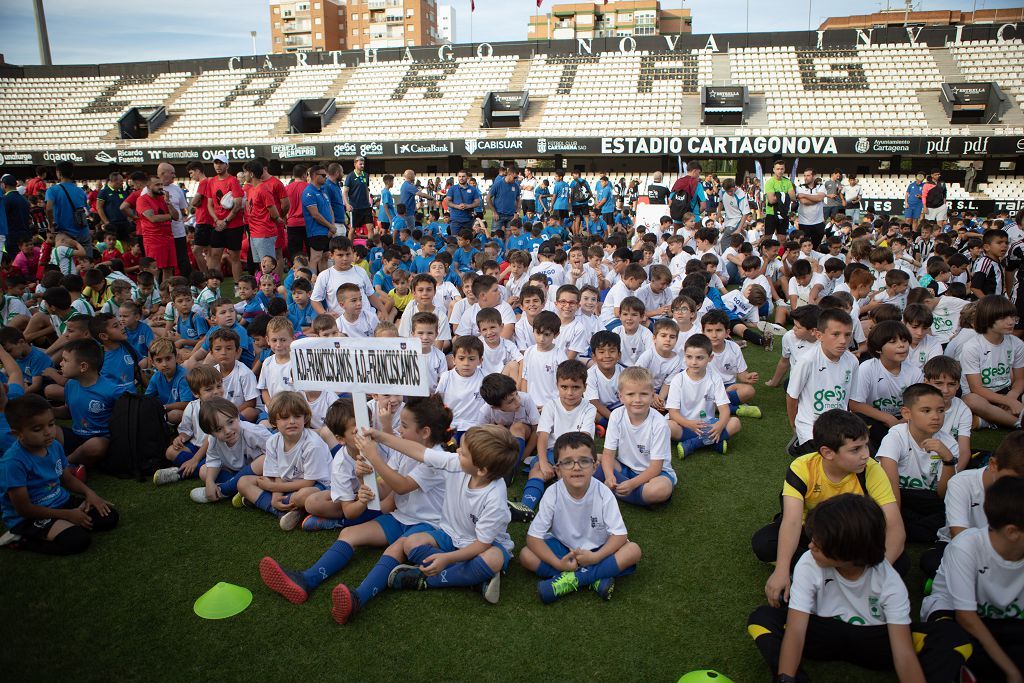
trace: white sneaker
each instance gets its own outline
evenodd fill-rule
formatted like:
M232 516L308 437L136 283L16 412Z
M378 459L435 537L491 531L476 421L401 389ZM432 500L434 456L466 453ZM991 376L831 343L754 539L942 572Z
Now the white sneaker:
M302 522L306 514L303 510L292 510L280 517L279 522L280 528L285 531L291 531L298 527Z
M178 467L177 466L160 469L154 472L153 479L154 484L159 486L180 481L181 477Z
M207 503L216 502L216 500L212 501L207 497L205 487L198 487L192 489L190 492L190 496L191 500L197 503Z
M485 601L491 604L496 604L499 602L500 592L500 570L486 583L481 585L481 591Z
M0 538L0 547L6 546L21 540L21 536L10 531L6 531Z

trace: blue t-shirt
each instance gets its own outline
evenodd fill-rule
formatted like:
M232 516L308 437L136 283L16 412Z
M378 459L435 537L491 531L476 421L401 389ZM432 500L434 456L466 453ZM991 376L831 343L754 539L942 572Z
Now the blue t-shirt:
M52 368L53 364L50 356L43 351L39 347L32 346L28 355L23 359L15 361L23 373L23 380L26 386L30 385L34 378L40 375L46 370Z
M620 214L615 218L615 223L627 229L632 227L633 223L632 219L628 216Z
M471 246L469 250L465 250L460 247L454 253L452 259L452 267L459 272L468 272L472 269L473 257L479 251Z
M373 282L374 287L378 287L385 293L390 292L394 287L392 277L384 272L382 269L374 275Z
M415 184L404 181L400 189L400 202L406 206L406 216L410 221L415 216L416 210L416 198L418 190Z
M507 240L507 248L509 251L516 250L529 250L529 236L523 234L518 235L510 235Z
M133 331L125 326L125 332L129 343L140 358L148 357L149 347L154 340L155 336L149 325L140 320Z
M587 220L587 229L590 234L595 235L605 235L607 231L607 224L603 218L600 218L595 221Z
M554 183L552 191L552 196L554 197L553 210L568 210L569 206L569 185L563 180L559 180Z
M418 274L421 273L428 273L430 264L434 261L434 257L417 256L413 261L411 272Z
M355 209L366 209L371 208L371 204L368 183L368 176L365 172L359 176L353 171L348 174L343 181L345 186L348 190L348 197L350 205Z
M595 206L599 205L604 199L604 203L599 207L601 214L605 215L614 213L615 209L615 200L613 194L613 188L610 183L604 186L598 185L595 194Z
M71 424L73 432L77 435L86 438L109 435L109 422L115 401L126 390L105 376L101 376L93 385L86 387L82 386L77 379L69 379L65 385L65 401L71 414Z
M371 275L376 273L382 266L383 248L379 247L372 247L367 254L367 259L369 266Z
M383 188L381 193L378 211L378 219L382 222L389 223L391 219L390 216L396 216L394 198L389 188ZM387 212L385 208L387 206Z
M131 349L123 341L117 348L105 351L103 363L99 377L108 379L119 388L119 393L126 391L133 391L135 387L135 378L136 360Z
M923 183L919 183L915 181L910 183L907 190L909 197L908 208L917 208L922 206L922 199Z
M251 369L255 361L253 342L245 330L237 321L231 329L239 335L241 347L241 352L240 361L245 365ZM210 351L210 336L220 327L215 325L210 327L208 333L201 346L206 351Z
M303 327L311 326L313 319L318 315L310 302L304 308L300 308L294 300L289 302L287 317L292 324L295 332L300 333Z
M542 186L535 189L535 199L537 206L539 212L544 212L548 210L550 202L551 193Z
M446 195L448 200L450 217L453 226L468 227L472 225L474 218L474 209L465 210L453 207L452 204L472 204L482 198L478 188L471 185L462 186L456 183L449 187Z
M498 178L491 186L489 194L492 201L492 208L498 215L510 216L516 213L516 203L520 196L520 184L517 182L509 183L503 178Z
M15 441L5 414L0 411L0 453L4 453ZM25 395L25 391L21 384L7 384L7 395L9 401Z
M391 233L397 236L400 230L407 228L407 222L405 217L398 215L396 215L394 219L390 225Z
M66 181L59 184L55 184L47 189L45 195L45 200L53 203L54 220L57 231L69 234L81 243L86 244L81 240L88 240L90 236L88 227L80 228L75 225L74 216L74 208L87 208L87 198L85 192L73 182Z
M346 214L341 187L328 177L323 188L324 194L328 197L333 213L335 223L344 222ZM321 215L327 215L322 213Z
M25 521L17 512L8 493L11 489L26 487L30 502L37 506L57 509L63 506L70 498L70 493L61 486L60 480L64 470L69 464L62 445L56 440L48 447L45 456L40 456L30 453L19 443L15 442L0 458L0 506L4 523L9 529Z
M176 332L181 338L196 341L205 336L209 330L209 323L200 313L193 311L186 317L179 317L176 326Z
M146 395L156 395L162 404L167 404L193 401L195 397L187 383L186 378L187 372L183 366L177 365L172 379L168 380L162 372L157 372L152 376L145 392Z
M307 237L329 236L330 232L327 228L313 218L307 207L315 206L321 217L330 222L332 218L331 201L323 189L317 189L313 183L309 183L301 196L303 218L304 218Z

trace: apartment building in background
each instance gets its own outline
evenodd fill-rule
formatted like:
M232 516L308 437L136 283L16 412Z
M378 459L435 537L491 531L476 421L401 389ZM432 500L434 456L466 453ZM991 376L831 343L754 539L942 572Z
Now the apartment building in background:
M871 14L828 18L819 26L819 30L840 29L865 29L898 26L950 26L993 23L1001 24L1006 23L1024 22L1024 8L980 9L973 11L941 10L914 11L909 2L907 7L900 9L888 9Z
M454 7L450 5L439 5L437 6L438 28L438 33L441 37L443 42L453 44L457 42L456 35L456 11Z
M668 35L693 32L691 11L687 8L663 9L659 0L620 0L606 3L598 0L594 2L554 4L548 13L529 16L528 40L569 40L579 38L604 38L630 36Z
M320 51L431 45L442 43L442 39L438 31L436 0L270 0L272 52Z

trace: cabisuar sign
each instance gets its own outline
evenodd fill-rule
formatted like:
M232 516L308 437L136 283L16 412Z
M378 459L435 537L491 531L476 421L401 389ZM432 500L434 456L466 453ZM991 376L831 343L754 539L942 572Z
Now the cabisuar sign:
M866 157L921 156L956 159L995 156L1024 156L1024 137L987 135L971 136L870 136L852 137L824 136L672 136L579 138L557 137L489 138L482 137L443 140L353 141L323 140L307 134L287 144L176 148L140 147L113 149L84 149L0 150L0 166L30 166L67 160L84 165L133 167L162 161L185 162L195 160L211 162L215 155L224 154L230 161L241 163L259 157L281 160L345 160L360 155L376 159L399 159L419 157L441 158L450 156L476 158L526 159L559 155L577 157L619 156L754 157Z

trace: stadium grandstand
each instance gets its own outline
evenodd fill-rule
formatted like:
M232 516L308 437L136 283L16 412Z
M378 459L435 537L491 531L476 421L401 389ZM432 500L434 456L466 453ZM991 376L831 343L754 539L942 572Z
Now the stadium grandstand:
M261 156L289 167L295 162L366 156L377 193L381 175L411 167L446 177L462 166L479 169L484 160L548 160L592 174L617 173L644 181L650 172L675 170L678 157L737 160L739 175L780 155L859 175L865 198L899 211L907 179L940 161L977 160L977 183L967 192L963 168L946 173L955 209L1015 208L1020 188L1013 171L1024 147L1024 28L1015 23L777 33L685 35L452 45L82 66L0 66L0 167L19 175L32 166L68 159L87 169L78 176L104 178L107 169L151 168L158 162L210 161L218 151L238 162Z

